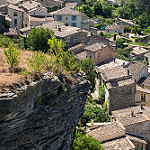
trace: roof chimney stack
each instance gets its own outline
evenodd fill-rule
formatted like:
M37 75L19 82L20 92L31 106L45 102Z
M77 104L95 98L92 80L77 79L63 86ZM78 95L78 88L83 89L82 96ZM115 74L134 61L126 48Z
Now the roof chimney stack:
M61 27L58 27L58 31L61 32Z

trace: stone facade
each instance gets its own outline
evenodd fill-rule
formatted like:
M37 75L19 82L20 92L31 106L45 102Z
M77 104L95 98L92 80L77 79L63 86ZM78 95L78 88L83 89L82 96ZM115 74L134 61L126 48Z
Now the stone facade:
M63 5L63 1L59 0L60 1L50 0L38 0L36 1L40 3L45 7L47 7L52 8L56 6L62 6Z
M0 149L34 149L39 150L43 149L50 150L69 150L70 145L73 138L72 134L74 129L83 113L85 103L90 85L87 81L82 78L81 74L73 75L76 79L76 83L72 85L68 85L68 87L64 89L62 88L62 84L60 80L50 72L43 74L41 81L40 79L38 82L33 82L30 84L17 90L16 93L0 94L0 129L0 139L1 143L0 145Z

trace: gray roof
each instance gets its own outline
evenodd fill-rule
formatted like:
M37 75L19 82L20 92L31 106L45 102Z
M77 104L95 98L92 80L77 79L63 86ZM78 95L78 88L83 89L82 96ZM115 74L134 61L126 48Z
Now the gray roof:
M108 46L106 45L101 45L101 44L97 42L89 46L85 47L85 50L93 52L95 52L103 48L104 47Z
M18 11L23 12L25 11L17 6L9 4L8 7L10 9L11 9Z
M118 30L123 26L119 25L109 25L104 29L107 30Z
M58 15L82 15L79 11L75 10L65 7L65 8L60 9L51 13L51 14Z

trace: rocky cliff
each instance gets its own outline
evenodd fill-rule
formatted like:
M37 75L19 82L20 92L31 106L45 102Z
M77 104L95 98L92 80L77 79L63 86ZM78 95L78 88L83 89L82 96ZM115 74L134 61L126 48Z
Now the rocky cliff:
M80 74L76 74L75 77L76 79L74 83L69 85L65 88L64 84L55 76L50 72L43 75L41 80L32 83L19 89L14 93L0 94L0 150L7 150L11 149L24 150L68 150L73 138L72 133L79 120L83 113L84 105L86 101L87 96L90 85Z

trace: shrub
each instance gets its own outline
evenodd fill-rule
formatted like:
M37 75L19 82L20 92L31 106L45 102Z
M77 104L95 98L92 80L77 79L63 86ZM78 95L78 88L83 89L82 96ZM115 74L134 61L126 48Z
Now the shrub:
M105 102L105 88L103 83L100 87L99 92L99 98L103 104L104 100Z
M33 72L34 74L39 73L40 74L44 72L46 68L47 58L45 54L43 52L39 51L40 52L33 52L35 53L31 56L33 57L28 60L28 64L33 70Z
M19 52L18 48L15 44L11 42L10 44L9 42L8 49L9 50L4 49L4 54L6 57L6 61L10 67L10 68L14 68L18 66L19 62L20 50Z

